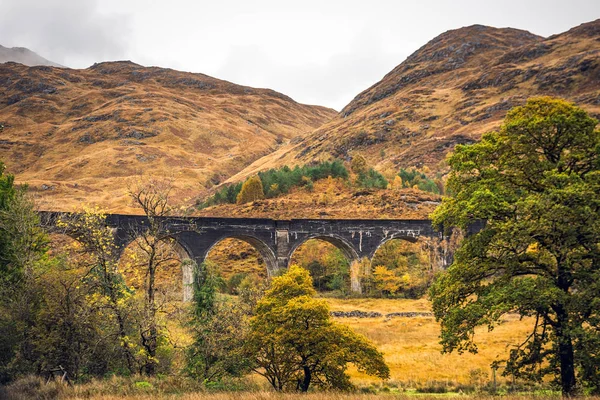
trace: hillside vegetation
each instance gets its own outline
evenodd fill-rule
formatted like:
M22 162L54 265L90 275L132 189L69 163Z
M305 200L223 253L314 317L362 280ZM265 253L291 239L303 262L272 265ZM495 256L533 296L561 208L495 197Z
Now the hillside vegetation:
M426 219L439 203L441 199L440 195L412 188L388 189L363 189L351 186L346 180L339 179L323 179L315 182L311 188L304 186L292 188L289 193L275 198L259 200L244 204L223 204L207 207L197 212L198 216L233 217L249 217L282 219L305 218L339 218L392 219L396 218L417 219Z

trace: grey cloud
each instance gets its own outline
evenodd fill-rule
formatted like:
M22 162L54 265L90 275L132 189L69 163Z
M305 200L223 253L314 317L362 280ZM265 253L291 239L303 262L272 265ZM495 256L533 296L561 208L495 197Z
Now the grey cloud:
M86 67L97 61L112 59L126 58L129 32L129 17L125 15L99 13L97 1L79 0L74 1L62 0L47 0L43 1L27 0L3 0L0 4L0 45L27 47L52 61L71 67L81 68Z
M292 96L297 101L310 104L323 104L334 108L339 111L360 92L379 80L388 72L409 55L400 51L392 53L385 50L379 45L379 39L374 32L361 31L354 37L347 51L339 51L332 46L332 55L326 59L320 60L311 59L307 62L289 65L278 60L275 54L269 54L258 46L233 46L221 67L216 73L216 77L251 86L267 87Z

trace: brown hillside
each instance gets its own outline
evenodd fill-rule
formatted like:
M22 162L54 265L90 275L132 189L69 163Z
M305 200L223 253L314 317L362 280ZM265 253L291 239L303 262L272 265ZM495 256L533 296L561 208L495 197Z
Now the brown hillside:
M292 138L307 134L335 115L335 111L327 108L300 104L286 96L271 90L245 87L203 75L152 67L148 68L129 62L99 63L85 70L46 67L28 67L14 63L0 64L0 157L20 182L28 182L33 191L43 193L39 201L42 208L69 209L83 202L95 202L113 211L130 212L125 194L127 179L141 173L175 176L178 199L194 197L237 172L259 158L272 152Z
M508 28L499 29L477 25L446 32L435 38L413 54L373 86L361 93L332 120L301 140L257 161L231 180L241 179L261 169L287 164L292 165L336 157L348 160L356 152L364 155L370 163L380 170L426 165L434 171L445 170L443 161L448 152L458 143L470 143L479 139L483 133L497 128L510 108L524 103L528 97L543 95L563 97L577 103L593 115L600 116L600 19L545 39L525 31Z

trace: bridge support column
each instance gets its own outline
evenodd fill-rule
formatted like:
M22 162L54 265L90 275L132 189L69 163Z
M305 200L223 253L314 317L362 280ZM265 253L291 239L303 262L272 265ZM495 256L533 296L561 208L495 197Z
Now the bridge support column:
M364 264L362 260L352 260L350 266L350 291L353 293L362 294L361 276L364 274Z
M182 270L183 290L183 302L189 302L193 299L194 285L194 280L195 270L197 267L197 263L193 260L189 258L182 260L181 266Z
M278 272L287 269L289 265L289 260L288 256L290 249L289 226L289 221L278 221L276 230L275 235L276 252L277 262L277 266Z

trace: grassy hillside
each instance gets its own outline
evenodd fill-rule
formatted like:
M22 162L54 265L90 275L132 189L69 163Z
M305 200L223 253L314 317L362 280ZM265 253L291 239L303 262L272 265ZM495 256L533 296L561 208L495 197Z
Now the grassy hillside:
M131 212L125 193L128 178L141 174L171 176L175 178L177 201L195 197L239 171L262 156L269 154L292 138L305 135L332 117L336 112L327 108L300 104L286 96L271 90L245 87L200 74L195 74L154 67L147 68L130 62L99 63L85 70L45 67L29 67L13 63L0 64L0 157L19 182L28 182L32 191L40 195L38 202L45 209L68 210L85 202L97 203L114 211Z
M564 33L544 38L517 29L505 28L500 29L476 25L446 32L435 38L418 50L390 72L380 81L356 96L334 119L317 129L310 135L256 161L231 179L238 180L261 169L287 165L303 164L309 161L336 158L349 159L358 152L366 157L369 163L381 171L391 168L428 166L433 171L446 171L443 160L456 144L472 143L478 140L483 133L497 128L510 108L524 103L528 97L546 95L562 97L575 102L593 115L600 116L600 19L574 28Z

